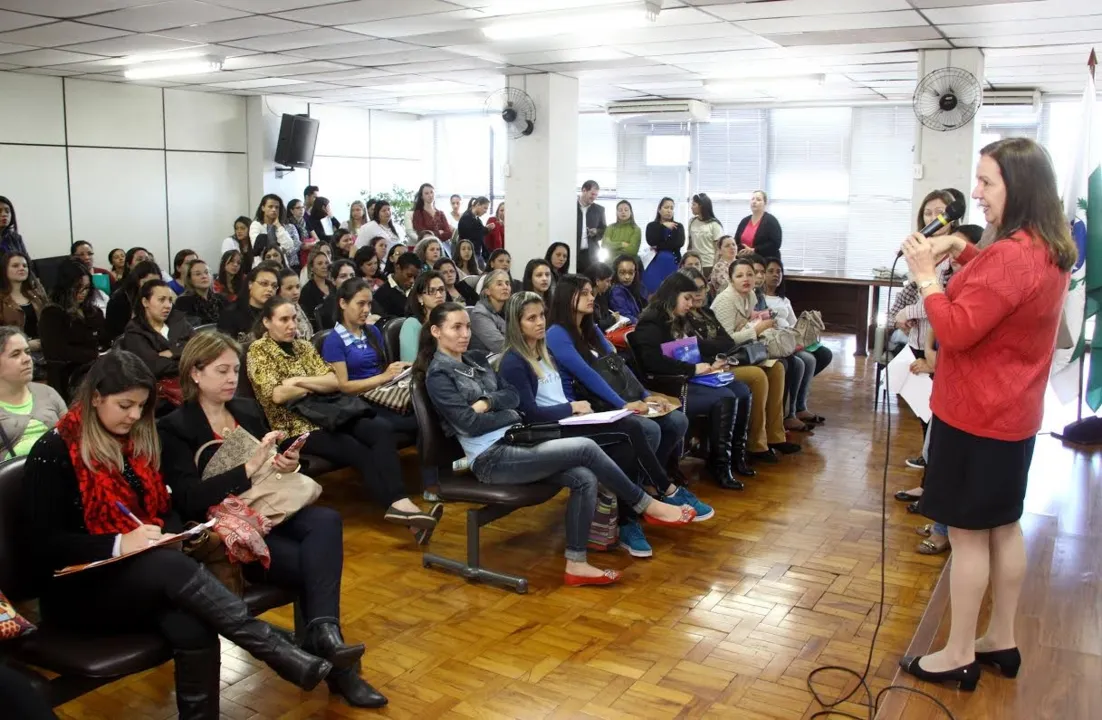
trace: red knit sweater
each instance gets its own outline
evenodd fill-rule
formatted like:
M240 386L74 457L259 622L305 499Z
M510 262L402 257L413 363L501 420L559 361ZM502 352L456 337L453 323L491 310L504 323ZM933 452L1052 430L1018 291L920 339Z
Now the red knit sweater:
M926 314L935 331L939 347L931 406L939 420L973 435L1007 441L1020 441L1036 434L1041 427L1045 389L1050 372L1062 308L1069 284L1069 274L1054 266L1046 246L1026 232L1019 232L980 251L970 244L957 260L965 266L953 276L945 293L932 294L925 299Z

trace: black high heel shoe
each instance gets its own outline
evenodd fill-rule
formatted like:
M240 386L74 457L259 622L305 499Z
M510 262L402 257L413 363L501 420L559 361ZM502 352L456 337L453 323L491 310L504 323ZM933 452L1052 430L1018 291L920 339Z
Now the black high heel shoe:
M1020 668L1021 662L1021 654L1017 647L995 651L982 652L976 651L975 656L978 663L996 666L1004 677L1012 679L1016 677Z
M967 665L943 672L930 672L920 667L919 662L923 656L904 656L900 661L900 667L906 672L921 680L940 683L945 682L956 683L959 689L970 692L975 690L979 680L981 672L979 663L975 661Z

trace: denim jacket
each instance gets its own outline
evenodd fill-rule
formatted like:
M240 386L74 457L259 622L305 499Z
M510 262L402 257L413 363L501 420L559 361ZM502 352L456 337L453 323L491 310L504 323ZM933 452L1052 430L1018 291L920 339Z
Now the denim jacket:
M476 351L465 353L461 362L438 351L431 362L426 377L426 389L439 415L446 434L476 437L521 422L521 418L516 409L519 404L519 396L515 389L503 380L489 367L484 354ZM488 402L491 409L484 413L477 413L470 407L480 399Z

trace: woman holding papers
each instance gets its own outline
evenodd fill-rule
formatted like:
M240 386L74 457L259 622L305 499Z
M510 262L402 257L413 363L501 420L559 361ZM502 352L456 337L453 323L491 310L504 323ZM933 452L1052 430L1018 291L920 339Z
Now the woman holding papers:
M589 564L586 558L589 525L595 509L598 480L649 523L661 525L688 525L697 515L690 505L677 506L655 501L627 477L593 440L582 438L558 438L530 445L511 443L505 433L520 421L518 392L489 367L482 353L467 351L471 336L470 319L463 306L447 302L433 309L422 331L413 377L424 384L447 435L458 437L474 474L482 483L499 484L555 483L570 489L566 520L567 535L565 581L567 585L605 585L617 581L622 575L615 570L602 570Z
M903 255L924 302L926 314L938 340L937 373L933 385L925 488L918 507L921 513L948 526L953 555L950 576L951 629L945 647L933 654L901 659L903 670L926 681L951 682L966 690L975 690L982 664L994 665L1007 677L1016 677L1021 661L1015 637L1015 617L1027 563L1020 523L1034 446L1042 421L1045 395L1071 270L1077 263L1077 252L1060 199L1052 166L1044 149L1029 139L1008 137L981 149L972 197L978 201L990 226L997 228L994 242L982 250L955 235L926 238L918 232L903 241ZM962 266L947 287L942 287L935 267L948 254ZM992 603L987 630L977 640L978 616L990 580Z
M504 351L499 367L500 375L517 390L519 398L518 409L525 420L532 423L555 422L573 416L593 415L590 403L583 400L568 400L562 379L545 341L546 322L543 303L538 293L524 292L512 296L506 306L507 330ZM664 502L676 505L690 505L696 512L695 522L712 518L715 510L698 500L688 489L672 483L650 444L641 422L630 416L612 422L571 426L570 435L593 438L629 477L636 477L641 469L647 482L659 491ZM629 508L623 508L619 517L621 546L637 557L649 557L653 554L638 520Z
M721 487L736 490L744 489L743 483L732 476L732 465L737 470L746 470L745 462L740 462L746 446L750 412L737 413L739 405L751 403L751 391L745 383L735 380L727 384L715 386L698 384L692 379L727 369L726 358L717 357L734 349L727 343L697 337L700 362L687 362L664 355L662 345L678 339L697 336L689 318L697 288L693 280L680 273L674 273L664 280L641 315L631 343L636 351L636 360L644 373L682 376L688 379L684 412L687 416L708 415L710 435L708 469Z
M159 421L163 472L172 491L173 506L186 520L205 521L209 509L232 495L241 495L253 487L253 479L277 443L285 448L271 460L276 472L295 472L299 463L298 451L291 447L295 439L272 432L255 400L235 397L240 373L241 346L224 334L211 332L198 334L187 344L179 363L185 404ZM266 568L256 561L242 566L249 581L271 583L292 589L299 595L299 606L306 623L304 648L335 665L327 680L331 693L342 695L354 707L381 707L387 700L360 678L354 667L364 652L364 644L348 645L343 640L339 619L343 548L341 515L332 509L310 504L275 526L264 540L270 554L270 563ZM203 447L239 427L261 442L250 459L234 468L203 478L203 468L212 460L218 446L212 446L196 460ZM217 675L212 675L212 692L218 693Z
M278 634L270 625L251 617L245 604L193 558L169 546L145 550L163 535L183 529L162 475L161 448L153 417L156 393L154 376L140 359L124 350L103 354L90 369L69 412L33 448L27 460L25 481L30 529L26 546L38 571L42 613L54 622L71 626L76 631L91 629L122 634L154 632L162 636L174 652L178 714L184 720L218 717L220 634L268 665L282 678L310 691L332 671L333 664L300 648ZM106 560L144 550L140 555L61 577L51 577L56 570L71 565Z

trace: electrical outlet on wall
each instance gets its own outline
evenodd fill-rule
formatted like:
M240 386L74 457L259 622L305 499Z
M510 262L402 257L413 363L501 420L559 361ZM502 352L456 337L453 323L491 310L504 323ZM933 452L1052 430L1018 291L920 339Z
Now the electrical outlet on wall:
M914 164L912 169L913 173L913 179L918 180L923 179L924 173L924 165L917 163Z

